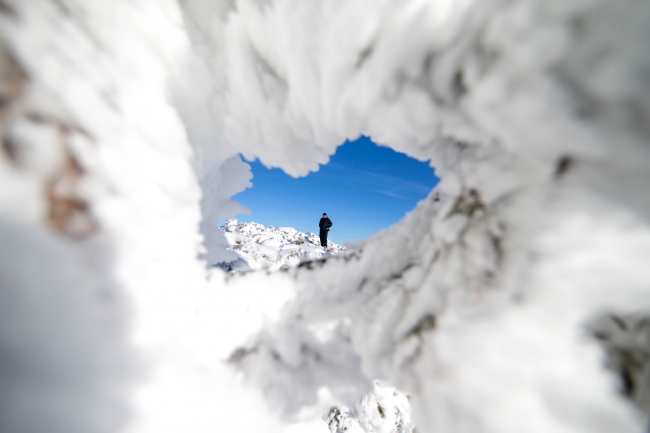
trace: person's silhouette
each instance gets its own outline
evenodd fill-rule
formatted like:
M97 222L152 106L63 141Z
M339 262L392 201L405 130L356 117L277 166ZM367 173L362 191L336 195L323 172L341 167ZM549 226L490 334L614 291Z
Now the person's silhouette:
M330 220L325 212L319 222L320 234L320 241L323 248L327 248L327 238L329 229L333 225L331 220Z

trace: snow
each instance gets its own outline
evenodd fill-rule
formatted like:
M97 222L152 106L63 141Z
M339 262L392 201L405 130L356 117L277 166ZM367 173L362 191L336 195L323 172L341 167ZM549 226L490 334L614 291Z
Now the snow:
M353 409L345 407L334 407L330 409L326 420L331 433L342 433L346 432L353 433L371 432L386 433L401 432L410 433L416 430L412 421L408 397L394 388L375 380L373 390L361 399Z
M3 431L104 432L327 431L333 406L353 429L380 431L397 427L389 422L379 426L373 402L406 414L401 396L387 399L376 381L409 396L413 422L421 432L641 432L648 421L648 342L643 336L650 307L650 194L650 99L649 4L632 0L473 0L115 0L110 2L5 0L0 3L0 237L0 383L0 426ZM216 224L246 210L230 198L250 185L251 173L239 154L300 176L319 168L345 139L361 135L431 164L443 181L400 222L336 254L279 272L226 273L209 265L239 259L228 238L258 239L248 265L274 268L293 233L233 235Z
M298 266L301 262L317 260L337 255L346 249L328 240L327 249L321 246L319 236L313 233L302 233L291 227L282 227L276 228L253 222L240 223L235 219L228 219L220 229L224 232L229 245L228 249L238 255L238 260L219 263L218 266L230 273L242 272L262 269L270 271Z

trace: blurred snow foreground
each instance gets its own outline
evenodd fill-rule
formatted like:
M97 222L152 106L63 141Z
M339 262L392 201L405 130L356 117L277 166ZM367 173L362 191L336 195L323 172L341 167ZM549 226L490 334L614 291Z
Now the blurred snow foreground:
M650 410L650 193L650 2L629 0L319 0L128 0L0 0L0 429L4 432L166 432L353 431L410 431L411 423L372 423L370 408L391 385L409 395L415 424L420 432L641 432ZM229 199L250 184L251 172L238 153L299 176L318 169L344 140L363 135L433 165L443 182L399 223L327 260L283 272L229 276L205 265L236 259L217 223L245 209ZM374 379L386 385L371 392Z

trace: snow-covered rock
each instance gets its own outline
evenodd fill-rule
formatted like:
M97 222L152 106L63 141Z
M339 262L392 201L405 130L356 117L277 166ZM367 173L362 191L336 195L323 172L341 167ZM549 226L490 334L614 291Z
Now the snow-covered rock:
M411 409L407 396L396 389L384 384L379 381L375 381L373 390L356 403L353 408L344 407L332 407L324 418L331 433L411 433L416 431L411 416Z
M235 219L228 219L220 229L224 232L229 245L229 250L235 252L238 256L237 260L226 262L222 262L216 265L230 273L264 269L269 271L298 266L301 262L321 259L341 253L346 249L328 240L327 248L321 247L319 236L311 232L307 233L300 232L291 227L280 227L266 226L253 222L239 222Z

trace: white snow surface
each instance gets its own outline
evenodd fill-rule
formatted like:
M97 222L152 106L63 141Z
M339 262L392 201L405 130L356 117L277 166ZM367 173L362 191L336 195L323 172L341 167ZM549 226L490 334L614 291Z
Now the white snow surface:
M301 232L292 227L280 227L266 226L253 222L239 222L235 219L229 219L219 228L224 232L229 245L229 250L237 254L238 258L233 261L219 263L220 267L230 273L243 272L262 269L270 271L297 266L302 262L322 259L342 253L346 249L328 240L327 249L321 246L319 236L311 232L307 233Z
M5 432L327 432L331 407L351 414L378 380L408 394L418 432L642 432L647 425L650 382L646 317L650 314L650 49L650 2L639 0L139 0L1 0L0 9L0 431ZM238 259L217 223L246 210L230 198L250 185L251 173L239 153L298 176L318 169L345 139L362 135L432 165L443 181L405 219L338 255L284 272L253 272L232 276L207 265ZM369 431L374 424L357 410L349 422Z
M379 381L375 381L373 390L362 398L353 408L341 407L332 407L326 417L327 425L331 433L362 433L366 432L389 433L411 433L415 431L415 426L411 418L411 408L407 396L394 388L386 385Z

